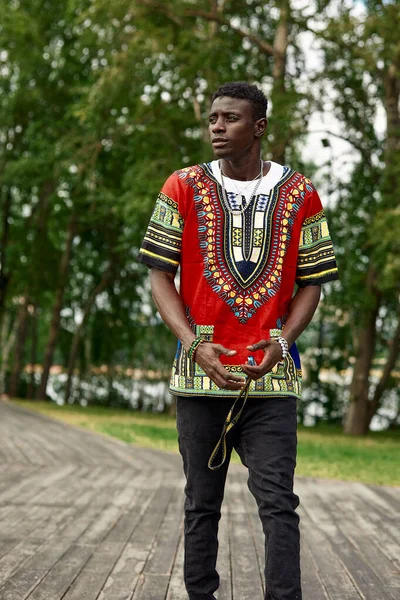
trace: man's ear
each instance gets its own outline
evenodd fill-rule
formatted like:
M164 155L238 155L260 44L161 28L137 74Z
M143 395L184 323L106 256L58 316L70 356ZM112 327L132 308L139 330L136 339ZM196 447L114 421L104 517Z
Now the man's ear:
M262 137L264 134L267 128L268 122L266 118L261 118L263 119L258 119L255 123L255 136L258 137Z

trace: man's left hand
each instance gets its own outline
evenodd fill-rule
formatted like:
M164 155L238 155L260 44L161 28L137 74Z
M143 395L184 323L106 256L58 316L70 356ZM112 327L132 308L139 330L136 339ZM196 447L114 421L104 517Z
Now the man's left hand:
M264 350L264 356L262 362L258 365L252 366L247 363L243 365L241 365L244 372L252 379L256 380L262 377L266 374L272 371L273 367L280 361L282 360L282 349L279 343L273 340L262 340L254 345L247 346L247 350L254 352L258 350Z

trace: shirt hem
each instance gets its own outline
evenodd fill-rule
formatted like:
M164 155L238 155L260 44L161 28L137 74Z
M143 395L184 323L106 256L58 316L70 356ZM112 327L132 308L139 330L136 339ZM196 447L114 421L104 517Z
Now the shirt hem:
M188 397L192 396L202 396L212 398L234 398L238 396L238 391L227 392L226 390L221 390L221 392L196 389L191 390L175 388L170 386L169 391L172 395L179 396L184 396ZM299 400L301 399L301 394L294 391L285 390L279 393L275 391L267 392L255 391L249 392L249 397L265 398L266 397L294 397Z

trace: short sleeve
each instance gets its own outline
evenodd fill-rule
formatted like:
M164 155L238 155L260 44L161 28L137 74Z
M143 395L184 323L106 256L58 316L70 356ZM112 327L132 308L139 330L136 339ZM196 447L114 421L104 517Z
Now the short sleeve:
M336 260L327 221L321 201L316 190L312 187L311 195L308 200L308 204L300 235L297 264L296 283L299 287L305 287L309 285L319 285L339 278Z
M171 176L164 185L158 196L152 215L139 252L138 261L146 265L151 268L152 267L175 274L180 263L181 246L184 221L179 211L179 198L173 196L177 196L177 187L174 183L174 176Z

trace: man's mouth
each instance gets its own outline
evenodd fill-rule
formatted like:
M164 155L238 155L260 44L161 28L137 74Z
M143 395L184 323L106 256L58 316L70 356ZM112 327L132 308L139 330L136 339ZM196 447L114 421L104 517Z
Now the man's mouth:
M228 142L228 140L223 138L214 138L212 141L212 145L216 147L221 147L227 144Z

